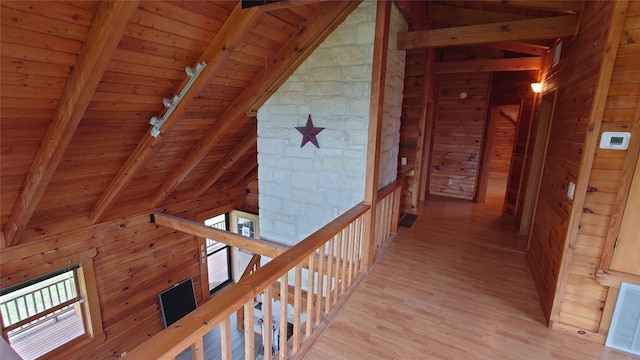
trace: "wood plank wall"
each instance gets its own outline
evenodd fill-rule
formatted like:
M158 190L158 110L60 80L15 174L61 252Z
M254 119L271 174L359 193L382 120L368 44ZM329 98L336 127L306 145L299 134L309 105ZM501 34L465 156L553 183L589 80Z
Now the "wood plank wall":
M597 84L607 30L611 15L611 2L587 2L579 35L573 40L564 40L560 63L552 68L550 63L551 59L547 55L545 63L545 92L557 89L558 93L540 190L530 238L530 247L527 255L545 314L549 318L559 280L559 275L572 207L572 201L567 196L567 187L569 182L576 183L581 164L583 148L589 124L589 117ZM577 266L578 278L571 274L574 286L567 288L567 302L577 301L583 305L575 308L577 313L566 312L562 320L588 329L597 329L598 320L595 312L602 304L606 295L606 289L594 287L595 280L589 279L592 274ZM579 245L588 253L596 251L600 245L587 235ZM594 204L589 211L600 212L608 207ZM582 308L591 310L586 312L581 312ZM588 285L580 289L580 284ZM589 259L577 257L584 261Z
M55 356L67 354L66 358L81 358L104 359L118 357L121 353L132 349L161 330L163 325L157 297L159 292L188 277L193 277L198 303L208 299L208 293L203 293L198 285L200 281L199 243L195 237L150 223L148 214L144 213L98 224L84 229L79 229L12 247L2 252L3 260L0 269L2 282L6 283L10 277L42 262L57 257L94 248L98 251L94 262L99 302L106 339L98 338L88 346L84 342L82 347L66 347ZM246 199L246 186L241 186L235 189L219 192L214 196L204 197L195 201L168 206L161 210L186 218L195 220L197 214L230 204L242 205ZM9 258L17 259L7 264Z
M490 174L497 176L501 176L506 178L508 174L512 156L512 152L517 126L517 122L513 121L500 113L497 118L495 130L495 137L491 155ZM510 119L517 120L517 112L515 117Z
M414 181L419 180L419 174L415 174L411 175L416 159L416 153L418 146L417 142L419 137L419 125L425 99L423 91L424 87L425 75L427 56L427 50L423 51L411 51L406 53L404 88L404 94L402 108L401 119L398 170L398 179L403 179L405 182L403 186L401 198L401 213L415 213L417 204L412 204L412 190L414 187ZM401 160L403 157L407 158L407 163L403 166Z
M640 120L638 110L640 103L640 2L630 1L617 55L603 118L601 131L621 131L632 132L630 150L623 151L596 149L583 211L580 218L580 226L570 262L565 292L562 296L559 322L605 335L607 329L601 327L601 321L609 321L603 318L603 310L608 293L609 288L598 283L595 279L596 270L606 253L611 254L611 250L605 249L607 244L611 247L617 233L622 209L621 204L628 195L630 180L624 176L633 172L638 153ZM597 17L584 24L601 24L602 18ZM608 12L603 11L602 17Z
M449 74L438 78L438 88L437 115L435 123L431 169L431 175L429 181L429 193L432 194L471 200L474 196L481 148L487 111L491 73L464 73L462 74ZM462 92L466 92L467 96L464 100L458 96ZM448 185L448 179L452 179L454 184Z
M526 183L520 180L526 180L525 170L528 170L525 163L527 143L529 137L532 114L534 107L535 95L531 89L530 84L537 81L538 76L537 71L525 71L521 72L493 72L490 102L491 106L506 105L512 105L516 104L521 106L518 121L511 160L511 167L508 179L504 207L504 212L511 215L515 215L520 207L518 194L520 193L520 189L526 188Z

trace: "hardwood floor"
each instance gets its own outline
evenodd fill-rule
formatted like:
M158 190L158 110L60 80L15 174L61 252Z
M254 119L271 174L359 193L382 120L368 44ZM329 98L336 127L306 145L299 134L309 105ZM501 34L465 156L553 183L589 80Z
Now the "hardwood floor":
M480 204L459 200L433 197L419 207L419 217L411 228L401 228L388 250L379 260L305 358L310 359L600 359L639 359L635 356L547 328L539 301L524 254L527 244L517 239L515 225L501 216L503 194L495 182L485 204Z

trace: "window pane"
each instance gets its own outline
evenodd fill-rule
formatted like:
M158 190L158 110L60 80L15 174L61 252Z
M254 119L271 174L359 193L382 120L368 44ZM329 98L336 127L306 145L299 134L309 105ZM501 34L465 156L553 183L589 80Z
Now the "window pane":
M210 291L223 284L227 283L230 279L231 275L229 271L228 254L229 248L227 247L226 249L216 252L212 254L207 257L208 272L209 284L209 289Z
M22 287L0 296L0 307L3 319L3 328L9 328L8 335L11 346L25 359L34 359L56 348L85 333L79 301L76 277L76 270L72 270L46 278L28 286Z

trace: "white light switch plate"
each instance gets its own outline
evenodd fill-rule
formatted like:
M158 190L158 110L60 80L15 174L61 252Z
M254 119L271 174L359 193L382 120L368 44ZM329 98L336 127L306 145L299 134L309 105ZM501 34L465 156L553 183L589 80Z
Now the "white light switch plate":
M573 199L574 197L575 189L575 185L573 182L569 182L568 186L567 195L570 199Z

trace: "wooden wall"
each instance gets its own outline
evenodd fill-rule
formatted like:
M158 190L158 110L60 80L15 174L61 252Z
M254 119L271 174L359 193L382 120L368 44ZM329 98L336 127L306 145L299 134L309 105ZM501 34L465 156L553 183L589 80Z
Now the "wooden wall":
M432 194L472 200L474 198L476 182L485 122L487 114L488 99L491 73L465 73L461 74L448 74L438 78L438 90L437 113L435 124L431 168L431 175L429 181L429 193ZM467 96L464 100L458 96L462 92L466 92ZM448 179L452 179L454 184L448 185Z
M551 59L546 56L544 87L545 93L557 89L557 97L543 173L543 177L537 203L537 210L533 221L529 250L527 255L545 314L552 323L556 320L551 318L556 291L562 282L562 264L569 239L573 201L566 195L569 182L577 183L580 171L585 162L583 156L587 136L599 136L590 132L593 128L590 117L598 84L608 27L611 17L612 2L587 2L579 35L573 40L564 40L560 63L553 68L550 63ZM582 265L590 262L602 246L595 238L584 233L594 231L594 227L585 227L581 239L573 248L580 247L576 265L568 276L568 285L563 296L566 303L576 305L566 306L557 320L589 330L597 330L599 313L606 295L606 289L597 286L592 271ZM608 196L597 195L586 203L585 212L607 211L610 205L595 203ZM596 218L588 215L585 220ZM577 192L575 200L581 195Z
M517 105L514 112L509 110L514 106L499 106L500 110L498 114L495 129L495 136L491 154L490 172L492 176L507 177L511 161L513 148L516 132L519 109L519 105Z
M14 246L3 251L0 269L3 285L12 282L12 278L22 275L31 268L68 255L96 248L97 254L93 261L104 332L105 337L98 337L90 344L83 343L81 347L65 346L52 357L61 358L81 358L104 359L118 357L122 352L131 350L161 330L163 325L157 296L159 292L188 277L193 277L198 302L208 299L208 293L203 293L198 285L201 280L199 250L199 242L195 237L150 223L148 212L106 222L56 235L44 237L25 244ZM159 210L193 220L197 214L230 204L242 206L246 197L246 187L242 186L228 191L219 191L214 195L194 201L172 205Z
M603 263L608 264L619 228L619 223L624 201L628 195L632 175L640 146L640 2L631 1L628 6L626 18L616 57L601 125L601 131L619 131L632 132L630 149L623 151L609 150L596 148L591 169L583 209L579 217L579 228L576 239L571 239L570 254L567 258L566 275L566 284L561 289L558 317L553 319L561 324L571 325L575 331L586 330L586 335L603 343L607 332L615 297L609 297L609 291L618 291L598 283L595 278L596 269ZM600 5L604 8L595 16L587 19L583 26L600 26L608 20L610 6ZM599 10L599 6L592 6Z

